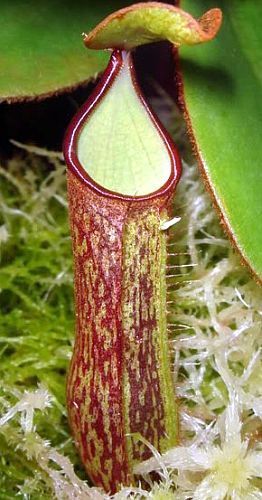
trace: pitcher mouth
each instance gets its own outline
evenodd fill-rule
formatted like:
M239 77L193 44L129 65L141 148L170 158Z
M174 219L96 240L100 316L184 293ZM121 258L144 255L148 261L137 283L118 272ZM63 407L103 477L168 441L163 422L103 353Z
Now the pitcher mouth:
M181 174L181 161L177 150L172 139L153 112L146 103L140 90L135 76L132 59L129 59L129 66L133 84L135 91L159 135L168 154L170 163L170 174L166 181L157 189L146 194L138 195L123 194L117 190L108 189L91 177L79 159L78 150L78 143L81 132L86 121L94 109L106 95L112 86L123 67L127 54L125 51L115 50L112 54L110 62L99 83L94 91L86 102L80 109L67 129L63 146L64 156L69 169L86 185L98 194L113 199L129 202L138 202L165 197L172 194L179 179ZM131 57L128 52L128 57Z

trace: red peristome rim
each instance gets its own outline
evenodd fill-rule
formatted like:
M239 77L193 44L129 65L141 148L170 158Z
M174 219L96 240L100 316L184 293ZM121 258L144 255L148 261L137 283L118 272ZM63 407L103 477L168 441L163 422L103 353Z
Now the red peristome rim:
M78 137L85 120L99 102L110 88L121 69L123 65L123 51L119 50L114 50L109 63L99 83L93 92L74 117L67 129L64 140L63 147L64 158L69 169L86 185L98 194L104 196L123 201L139 201L150 200L161 197L174 189L180 177L182 168L180 158L177 150L170 136L152 110L148 106L143 97L136 80L133 62L131 59L131 71L133 83L139 97L143 105L146 109L163 140L168 150L171 162L171 172L169 177L165 184L156 191L144 196L133 196L125 195L107 189L95 182L88 174L81 164L77 156L77 143Z

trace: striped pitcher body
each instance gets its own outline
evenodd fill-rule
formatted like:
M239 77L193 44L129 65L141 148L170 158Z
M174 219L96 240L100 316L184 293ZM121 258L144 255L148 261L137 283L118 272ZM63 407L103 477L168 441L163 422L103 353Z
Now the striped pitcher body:
M94 181L82 167L76 154L79 133L82 129L82 117L92 115L93 106L110 88L123 64L122 53L116 52L102 80L99 92L85 106L71 126L66 139L65 155L68 167L68 193L74 260L76 317L76 339L67 382L67 400L70 423L75 441L88 474L94 483L109 492L114 492L122 485L136 484L132 469L136 463L149 457L151 453L145 440L162 452L177 444L177 414L167 336L166 290L167 233L161 230L161 223L167 219L175 186L180 172L179 160L170 139L162 136L157 123L156 128L167 149L171 165L169 175L165 183L152 193L136 196L110 191ZM146 108L150 118L153 119L150 111Z

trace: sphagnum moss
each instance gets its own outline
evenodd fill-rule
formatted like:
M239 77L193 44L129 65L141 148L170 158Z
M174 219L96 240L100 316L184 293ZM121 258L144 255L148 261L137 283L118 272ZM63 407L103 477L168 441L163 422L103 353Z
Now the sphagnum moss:
M0 323L1 365L0 370L2 406L2 412L5 411L5 404L13 405L26 389L34 389L38 383L44 382L54 396L54 403L49 414L37 415L35 423L40 433L55 445L64 447L64 443L69 454L74 457L74 447L66 442L69 437L64 406L65 402L65 381L66 371L71 352L73 325L72 280L72 266L70 254L70 244L66 208L64 166L55 158L42 158L34 154L20 152L16 155L5 168L1 167L1 193L0 197L1 211L1 267L0 274L1 292L0 296L1 312ZM30 477L35 478L35 464L28 462L21 450L15 451L15 436L19 429L16 425L11 429L5 429L0 441L2 460L0 498L12 498L17 492L17 486ZM51 495L44 480L40 478L41 494ZM36 491L40 487L37 480Z
M27 152L19 149L7 166L0 168L1 184L1 212L0 229L1 257L0 280L1 285L0 352L1 357L0 370L1 409L0 428L0 499L29 498L33 500L57 498L62 499L102 499L109 498L75 476L71 464L83 475L69 432L65 408L65 378L72 349L73 329L73 296L71 252L68 226L64 167L58 155L51 155L43 150L28 148ZM174 336L174 367L177 389L180 399L182 444L188 447L202 439L207 430L218 440L218 430L212 434L212 422L221 428L225 408L229 415L233 399L242 418L242 434L254 446L261 428L259 422L262 413L260 393L258 352L261 320L261 295L259 289L242 266L223 235L216 216L197 172L196 166L189 161L184 167L184 173L176 198L175 213L183 218L171 231L176 231L177 244L170 248L173 267L170 271L169 298L172 315L169 327ZM160 498L162 494L175 498L190 498L202 490L203 473L177 470L172 463L171 474L164 468L162 472L163 487L154 487L152 492L122 490L120 499L131 495L140 498ZM162 98L160 108L164 109L163 121L172 122L172 111ZM245 486L252 489L254 478L244 482ZM51 395L51 402L46 395L46 388ZM239 497L249 494L247 488Z

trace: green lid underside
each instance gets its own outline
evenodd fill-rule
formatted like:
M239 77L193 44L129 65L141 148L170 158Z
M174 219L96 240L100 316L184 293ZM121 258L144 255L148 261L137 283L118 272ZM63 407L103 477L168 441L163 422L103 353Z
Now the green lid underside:
M129 50L141 45L162 40L168 40L177 46L184 45L192 45L205 42L213 38L217 32L220 26L222 17L221 11L215 8L204 14L200 19L196 20L188 13L177 7L161 2L140 2L129 6L113 13L105 19L88 34L85 36L84 41L87 47L95 49L116 48Z
M147 195L161 188L168 179L171 173L171 159L165 143L148 112L142 103L134 87L130 71L130 54L125 54L123 65L113 84L93 111L81 130L78 141L77 153L80 163L93 180L104 188L124 195L135 196Z

